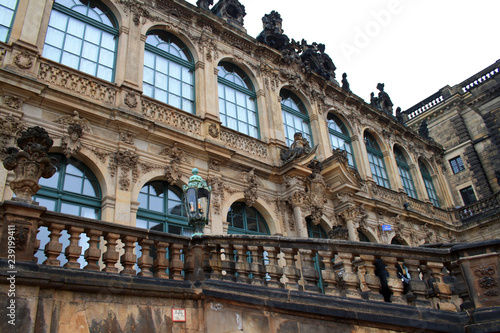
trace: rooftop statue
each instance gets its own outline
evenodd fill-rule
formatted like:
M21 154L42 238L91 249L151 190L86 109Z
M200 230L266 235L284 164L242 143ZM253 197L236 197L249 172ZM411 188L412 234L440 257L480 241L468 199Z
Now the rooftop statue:
M378 109L380 109L378 98L374 96L374 92L371 92L370 97L370 105Z
M347 92L351 92L348 80L347 79L347 74L345 73L343 73L342 78L342 89Z
M397 107L396 111L396 115L395 115L397 120L400 124L404 124L404 121L403 114L400 107Z
M389 96L384 90L384 83L378 83L377 88L379 91L378 97L379 109L384 112L385 112L391 115L393 114L393 104Z
M212 13L226 20L228 23L243 27L243 19L246 14L245 7L237 0L219 0L211 9Z
M213 5L213 0L198 0L196 3L196 5L200 8L207 10L209 10L209 6L212 5Z
M325 45L316 43L308 44L306 40L302 39L300 43L295 41L294 39L290 40L283 32L282 25L282 18L278 12L273 11L269 14L267 14L262 18L263 24L263 31L257 36L257 40L281 52L283 56L283 60L287 65L294 62L301 63L308 72L314 72L328 80L334 80L336 68L331 58L325 52Z

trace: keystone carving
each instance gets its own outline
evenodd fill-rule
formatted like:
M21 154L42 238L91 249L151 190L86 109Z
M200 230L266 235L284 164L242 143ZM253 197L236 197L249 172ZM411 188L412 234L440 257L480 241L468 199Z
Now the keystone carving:
M75 155L81 148L82 146L80 138L82 137L83 131L82 127L78 124L72 124L68 127L67 134L61 138L63 154L68 158Z
M258 187L263 185L262 183L255 174L255 169L250 170L252 171L246 172L242 172L239 176L243 179L248 183L248 187L244 190L244 195L246 204L250 207L252 207L255 202L257 201L258 197Z
M170 163L165 169L165 177L166 181L173 185L181 178L181 174L179 169L182 162L187 163L187 158L185 152L178 148L177 144L175 144L170 148L164 148L160 153L161 156L165 156L170 158Z
M74 125L76 124L80 126L83 132L90 134L94 133L93 132L91 127L89 121L80 117L78 111L74 110L72 116L70 115L63 116L57 119L55 122L60 124L67 125Z
M121 171L119 181L120 189L124 191L128 191L130 187L130 170L132 173L132 179L135 183L137 180L139 175L138 164L138 155L133 152L127 150L125 151L119 151L114 153L111 158L108 168L111 177L115 177L116 173L119 166Z
M2 163L7 170L13 170L15 174L15 179L10 182L10 186L16 197L11 200L23 202L30 204L37 204L31 198L40 188L39 181L40 177L49 178L56 172L56 168L52 159L48 157L48 151L53 144L53 141L42 127L31 127L21 133L21 137L17 139L17 144L21 151L14 147L7 148L7 155Z

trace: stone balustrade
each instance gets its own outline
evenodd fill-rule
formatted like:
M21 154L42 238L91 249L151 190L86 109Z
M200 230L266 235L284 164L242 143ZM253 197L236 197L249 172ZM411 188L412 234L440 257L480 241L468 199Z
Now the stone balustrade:
M489 216L498 213L500 210L500 192L498 192L493 195L489 197L466 206L464 206L455 210L455 218L465 223L473 221L475 218Z
M320 239L310 239L276 236L224 235L181 236L133 227L125 226L58 213L9 201L0 205L4 218L1 239L4 240L8 233L7 225L15 224L18 231L20 227L36 229L27 231L26 235L38 235L38 240L20 237L18 245L26 253L43 254L44 260L39 265L62 267L69 269L182 281L202 282L210 280L228 283L312 293L323 293L330 296L379 302L383 302L380 292L381 288L389 289L391 303L453 311L458 311L471 306L471 297L480 297L474 289L477 281L464 282L465 278L461 270L461 262L466 261L470 266L474 256L483 253L491 254L498 252L500 241L491 241L482 245L473 244L476 251L456 253L453 248L426 248ZM407 284L399 273L401 268L406 271ZM3 247L0 252L0 258L7 258L7 253ZM22 222L22 216L27 216L30 224ZM469 290L462 291L464 285L470 285ZM41 232L44 227L48 233ZM494 268L492 274L498 274Z

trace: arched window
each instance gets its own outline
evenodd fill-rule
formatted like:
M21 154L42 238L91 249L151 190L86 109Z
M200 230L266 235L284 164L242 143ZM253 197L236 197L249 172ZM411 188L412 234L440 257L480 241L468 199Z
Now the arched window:
M148 33L145 46L144 63L143 88L144 94L163 102L191 113L195 113L194 74L194 68L193 59L187 48L179 39L165 31L155 30Z
M409 196L413 198L417 198L417 194L415 188L410 171L410 169L402 152L399 147L394 147L394 151L395 157L397 164L399 173L404 189Z
M308 115L304 105L296 95L287 90L282 90L280 94L281 100L281 105L286 141L287 146L290 146L294 141L294 134L298 132L302 133L303 137L308 140L311 145L313 145L312 139L310 133L310 124Z
M62 155L51 155L56 161L57 172L49 179L41 178L39 182L41 188L34 197L35 201L49 210L88 218L99 219L101 207L101 193L99 185L96 178L90 170L81 162L73 158L68 159Z
M340 149L346 151L348 159L348 163L351 167L355 167L355 162L354 157L352 153L351 139L346 127L338 118L338 117L331 113L328 113L328 124L329 134L331 146L334 149Z
M365 131L364 139L369 161L373 179L377 182L378 185L388 188L390 188L390 186L384 161L382 152L378 144L371 134Z
M269 229L265 220L258 210L253 207L249 207L243 202L234 202L231 206L227 215L227 222L229 223L228 234L253 234L268 235L270 234Z
M420 161L419 160L419 165L422 176L427 193L430 200L432 202L434 206L439 207L439 201L433 183L432 177L429 172L426 166Z
M16 10L18 2L17 0L4 0L0 2L0 42L7 42L11 30L12 24L14 20L14 14Z
M362 232L358 230L358 235L359 241L364 242L370 242L369 238Z
M118 26L115 19L110 10L99 1L93 0L56 0L53 4L43 52L44 57L89 74L111 82L114 80L114 74L118 36Z
M189 226L182 200L183 195L182 190L163 181L153 181L146 184L141 190L138 197L139 207L137 214L136 223L137 227L176 234L189 236L194 233L194 229Z
M311 221L306 219L307 221L308 234L309 238L310 238L330 239L328 235L321 225L312 223Z
M39 183L42 187L33 198L37 202L51 211L59 212L94 219L100 219L101 207L101 190L97 180L93 173L81 162L73 158L68 159L62 155L51 155L49 156L55 158L56 172L50 179L40 178ZM40 241L40 245L39 249L35 255L38 259L38 263L42 263L46 258L44 251L45 246L49 240L49 230L45 227L40 227L37 237ZM88 237L83 233L80 235L79 246L82 246L82 255L88 246ZM63 248L69 245L69 236L64 229L59 240L63 244ZM67 260L63 252L58 258L63 266ZM85 261L83 255L77 260L82 268L85 264Z
M256 95L249 78L242 70L230 63L226 62L221 62L218 67L218 82L219 110L220 118L222 125L255 138L259 138L258 123L258 117L256 105Z

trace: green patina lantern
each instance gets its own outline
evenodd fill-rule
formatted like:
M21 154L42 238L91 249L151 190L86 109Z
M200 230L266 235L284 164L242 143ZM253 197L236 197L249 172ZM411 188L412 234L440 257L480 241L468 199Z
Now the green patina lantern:
M198 175L198 168L192 168L192 175L189 179L188 185L183 186L185 208L186 210L189 225L193 226L195 231L194 235L202 235L204 226L208 223L209 211L210 206L211 186L208 186L206 181L202 177Z

